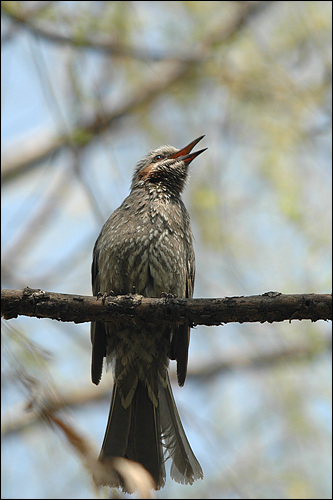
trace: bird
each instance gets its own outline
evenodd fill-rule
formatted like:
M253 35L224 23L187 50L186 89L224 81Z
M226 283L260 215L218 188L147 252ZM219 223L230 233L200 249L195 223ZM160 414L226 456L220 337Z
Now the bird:
M112 366L114 382L107 427L98 461L107 465L112 457L122 457L139 463L152 475L154 487L157 491L164 486L166 478L165 461L171 457L170 477L175 481L184 484L192 484L195 480L204 478L202 469L187 439L173 396L168 371L169 360L176 360L178 384L183 387L187 372L190 327L186 325L162 324L157 325L152 316L151 322L131 323L122 318L109 322L96 321L91 323L92 360L91 367L92 382L98 386L101 379L104 359ZM104 224L94 246L92 266L92 288L94 296L127 295L134 292L145 297L167 297L192 298L195 276L195 256L189 215L181 197L189 172L190 163L208 148L190 152L204 136L200 136L180 150L167 144L150 151L144 159L138 162L133 174L130 193ZM101 484L122 488L126 492L125 480L110 467L110 472Z

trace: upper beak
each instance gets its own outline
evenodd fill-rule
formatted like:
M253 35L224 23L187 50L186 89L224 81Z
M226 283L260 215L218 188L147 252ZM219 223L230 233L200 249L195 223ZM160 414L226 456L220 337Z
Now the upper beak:
M193 141L186 146L170 156L168 157L172 159L179 158L180 158L188 164L197 156L206 150L207 148L198 151L190 154L191 150L195 147L194 146L205 136L203 135Z

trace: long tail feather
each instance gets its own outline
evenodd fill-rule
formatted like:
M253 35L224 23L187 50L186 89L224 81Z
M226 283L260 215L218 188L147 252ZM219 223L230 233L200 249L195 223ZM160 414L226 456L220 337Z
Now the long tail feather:
M167 373L166 386L160 383L159 388L160 419L162 432L163 443L167 450L173 462L171 468L170 475L177 482L185 484L191 484L197 479L203 478L203 473L200 465L193 452L185 434L173 396L168 374Z
M122 405L119 393L118 385L117 382L114 386L112 396L108 420L107 426L99 459L103 461L103 459L116 456L124 457L125 456L128 440L130 429L132 409L132 405L126 408Z
M107 427L99 459L103 462L107 462L110 457L124 457L142 464L150 473L154 480L158 489L164 485L165 479L165 471L161 435L161 427L159 419L159 408L154 406L148 395L147 387L140 381L139 381L131 402L126 409L124 408L117 382L114 386ZM114 486L124 485L117 476L112 476L109 485Z
M148 394L147 388L140 380L132 403L133 409L131 423L126 452L126 457L142 464L150 473L155 481L158 489L165 485L165 472L161 433L159 406L154 406Z

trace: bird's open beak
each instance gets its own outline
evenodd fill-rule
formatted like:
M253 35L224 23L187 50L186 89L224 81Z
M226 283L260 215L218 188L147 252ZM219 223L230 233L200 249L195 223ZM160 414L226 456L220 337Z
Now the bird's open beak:
M183 160L187 165L196 157L207 149L207 148L200 150L196 152L190 153L194 146L205 136L203 135L193 141L186 146L175 153L174 153L168 158L174 159L179 158Z

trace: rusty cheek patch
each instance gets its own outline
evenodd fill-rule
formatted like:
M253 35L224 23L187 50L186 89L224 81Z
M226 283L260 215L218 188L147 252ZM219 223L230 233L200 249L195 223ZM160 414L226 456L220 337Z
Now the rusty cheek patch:
M149 178L154 166L153 164L150 164L140 171L138 175L141 180L145 180L145 179Z

